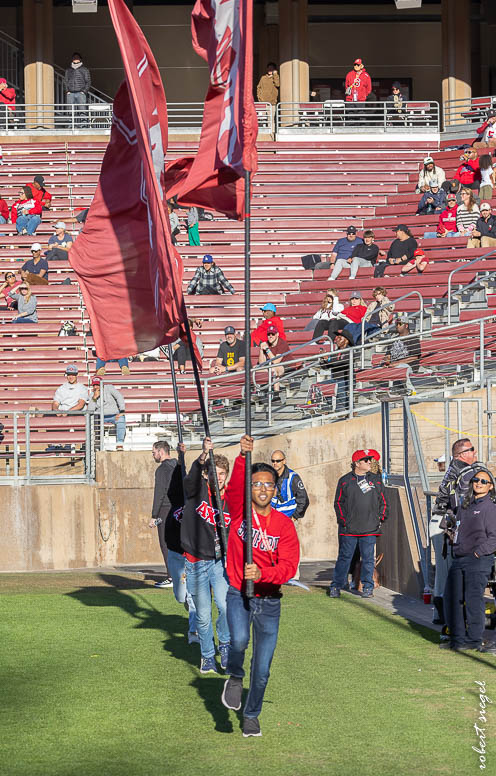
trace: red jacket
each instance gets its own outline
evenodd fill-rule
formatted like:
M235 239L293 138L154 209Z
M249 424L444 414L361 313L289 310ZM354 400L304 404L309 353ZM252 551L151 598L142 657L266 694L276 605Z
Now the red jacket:
M252 345L258 345L262 342L267 342L267 329L270 324L276 327L279 335L283 340L287 340L282 320L276 315L269 319L264 319L260 325L252 332Z
M476 181L481 179L481 177L478 158L473 160L464 160L455 173L455 179L459 180L462 185L471 185Z
M37 189L30 183L25 184L31 189L33 199L41 203L42 207L46 204L51 204L52 196L45 188Z
M285 583L295 575L298 566L300 553L298 537L292 519L272 508L269 516L257 515L262 529L266 531L270 552L265 548L255 521L253 521L253 561L262 572L261 579L254 584L255 596L266 595L280 596L280 585ZM231 477L225 495L231 518L227 556L227 572L230 584L238 590L244 589L245 537L244 510L244 492L245 458L239 454L235 461Z
M11 209L11 220L12 224L15 224L19 215L18 211L27 210L30 215L42 215L42 208L41 203L33 199L27 200L19 200L15 202Z
M0 103L6 104L11 111L15 111L16 92L14 88L8 87L0 92ZM0 79L0 84L2 81L6 83L5 79Z
M438 222L437 232L442 235L446 231L457 231L456 222L456 215L458 206L456 203L455 206L451 208L447 208L440 214Z
M7 202L3 199L0 199L0 215L4 217L6 221L8 221L9 215L9 210Z
M351 89L351 94L347 93L345 97L346 101L357 101L361 102L366 100L366 98L372 89L371 78L364 68L358 74L353 70L348 73L345 80L345 86L346 90Z
M477 140L479 141L483 140L487 142L490 139L496 138L496 123L494 122L490 123L488 119L477 129ZM486 130L488 130L486 135Z
M350 305L344 308L339 316L348 318L355 323L360 323L365 315L367 311L367 307L360 305Z

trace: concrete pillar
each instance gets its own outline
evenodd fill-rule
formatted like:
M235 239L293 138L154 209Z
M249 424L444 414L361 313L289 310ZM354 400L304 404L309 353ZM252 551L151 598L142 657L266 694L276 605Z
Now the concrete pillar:
M470 0L442 0L442 64L443 70L442 93L443 103L449 100L460 99L470 99L472 94L471 83L471 35L470 12Z
M280 102L305 102L309 100L308 32L308 25L307 21L308 9L307 0L279 0L279 31L280 75L281 82L280 93Z
M25 93L25 105L40 105L53 106L54 98L53 43L53 5L52 0L23 0L24 55L25 65L24 71ZM50 126L53 118L53 110L35 112L27 109L26 124L33 126L37 125Z

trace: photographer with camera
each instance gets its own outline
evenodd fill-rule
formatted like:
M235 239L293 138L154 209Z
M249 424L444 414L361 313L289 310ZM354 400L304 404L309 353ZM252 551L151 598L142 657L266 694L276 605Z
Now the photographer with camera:
M485 622L485 606L484 593L494 562L494 554L496 550L496 498L494 478L485 466L478 466L472 474L467 483L467 491L455 515L449 510L442 522L451 541L453 558L447 579L444 594L446 619L451 640L439 646L456 651L476 650L482 653L496 655L496 644L482 641Z
M452 446L452 458L441 484L437 495L429 524L429 533L435 553L435 568L434 601L437 617L432 621L436 624L445 624L445 617L443 599L445 584L452 561L451 549L444 545L448 542L440 522L450 509L454 515L468 492L470 483L475 471L484 465L477 461L477 453L469 438L463 438L454 442Z

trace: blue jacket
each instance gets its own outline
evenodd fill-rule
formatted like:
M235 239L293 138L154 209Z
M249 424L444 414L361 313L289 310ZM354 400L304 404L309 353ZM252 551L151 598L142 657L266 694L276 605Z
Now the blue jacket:
M427 214L435 212L440 212L447 208L446 192L441 187L437 193L425 192L419 202L417 210L417 214ZM433 199L432 203L427 202L428 199Z
M309 505L309 499L306 490L300 477L297 473L285 466L283 471L276 483L276 493L272 499L271 504L273 508L294 519L301 519L304 515Z

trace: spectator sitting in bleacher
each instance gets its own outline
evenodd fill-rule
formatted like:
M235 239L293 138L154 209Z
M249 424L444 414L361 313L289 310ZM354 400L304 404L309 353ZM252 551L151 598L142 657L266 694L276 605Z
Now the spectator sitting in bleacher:
M480 216L477 221L475 228L472 233L472 241L478 240L481 247L492 247L496 246L496 216L492 215L490 202L482 202L480 208Z
M32 258L26 261L21 268L21 278L29 283L41 285L46 285L48 282L48 263L46 259L41 257L41 245L38 243L32 243L31 250Z
M331 370L331 376L337 385L336 406L336 411L339 412L347 409L348 405L349 389L350 361L349 350L355 344L351 335L347 330L337 332L334 340L334 344L338 352L333 352L329 359L329 363Z
M424 158L423 168L420 172L416 189L416 193L424 193L429 190L430 186L432 180L437 180L441 186L445 181L446 177L444 170L440 167L436 166L432 157L428 156Z
M243 341L237 338L234 326L229 326L224 329L225 337L225 341L220 344L216 358L211 364L209 369L210 373L219 374L227 372L238 372L243 371L245 363L245 346Z
M214 262L212 255L206 253L202 260L202 266L197 268L193 277L187 288L187 294L210 295L220 295L228 291L234 295L235 290L226 278L222 270Z
M372 293L374 300L367 306L366 315L371 317L367 317L367 322L375 326L376 330L380 329L387 329L389 325L389 319L394 310L394 305L387 296L387 292L385 288L381 286L377 286ZM384 305L389 305L380 310L379 309Z
M478 247L477 238L472 238L473 231L476 227L477 222L480 215L480 211L478 206L475 201L474 194L472 190L468 188L463 188L461 193L462 199L462 204L457 209L457 215L456 222L457 230L461 236L468 237L467 247L470 248Z
M445 181L442 185L442 187L446 193L448 199L448 194L453 194L455 197L457 205L460 205L462 202L461 194L462 188L460 181L457 179L451 179L453 180Z
M17 309L17 302L12 298L11 293L16 292L22 281L18 280L14 272L9 271L5 273L4 282L0 286L0 292L5 298L7 305L7 309L12 310Z
M363 268L372 269L376 263L380 253L385 255L384 252L380 252L378 247L374 242L375 236L373 230L365 230L363 234L363 242L354 248L351 258L350 280L355 279L359 268Z
M455 194L449 193L447 196L447 207L439 216L438 224L436 232L424 232L424 238L449 237L459 236L456 226L456 216L458 207Z
M32 191L29 186L24 186L20 191L19 199L15 202L11 209L11 222L16 225L17 233L22 234L34 235L41 221L42 205L33 198Z
M178 365L180 374L184 374L186 367L186 361L192 361L191 353L188 345L182 339L178 339L172 344L173 356L173 361L176 361ZM202 321L198 319L189 319L190 331L196 335L193 338L200 357L203 358L204 349L200 333L194 332L195 328L202 330Z
M411 334L407 316L399 313L395 321L397 338L392 344L385 355L382 364L384 366L393 366L397 367L406 366L410 367L413 372L417 373L419 370L421 354L421 346L419 337L413 337L403 340L402 338ZM407 375L406 384L408 389L412 391L413 387Z
M359 291L353 291L350 296L350 302L349 306L344 308L338 317L328 322L326 329L331 339L334 339L338 331L346 330L350 331L353 342L355 341L354 336L357 331L361 335L361 326L357 329L350 330L353 324L360 324L367 311L367 307Z
M398 235L391 244L387 253L386 261L381 261L376 264L374 273L374 277L383 277L388 264L391 265L405 265L413 259L414 253L418 246L417 242L406 225L401 224L392 230Z
M95 414L100 413L102 402L103 406L104 423L114 423L116 430L116 450L122 451L126 433L125 404L124 398L121 392L116 389L112 384L105 384L101 387L101 377L95 376L91 380L92 391L88 404L88 411ZM103 429L99 431L103 434Z
M0 224L7 224L9 219L9 210L7 202L4 199L0 198Z
M274 401L281 399L280 394L280 384L277 379L274 382L274 377L282 377L284 374L284 367L281 363L283 359L284 354L289 351L289 347L287 341L279 336L278 329L271 323L267 329L267 341L260 343L259 364L263 364L266 360L274 359L271 364L278 364L273 370L273 397Z
M275 304L271 303L266 303L261 309L264 319L260 325L252 332L251 339L253 345L258 345L262 342L267 342L267 330L269 326L275 326L280 337L285 340L287 339L284 329L283 323L281 319L277 314L277 309Z
M51 208L52 195L44 188L44 177L40 174L35 175L32 183L26 185L31 189L33 198L42 205L42 210L50 210Z
M462 187L472 189L478 191L480 186L481 176L477 151L473 148L468 148L460 158L461 159L461 163L456 172L454 178L460 181Z
M37 308L37 300L36 296L32 295L31 289L28 283L24 282L19 285L17 292L11 292L10 295L13 300L17 302L17 309L18 315L11 320L10 323L18 323L22 324L33 323L38 323Z
M416 268L418 273L422 274L428 265L429 263L424 252L421 248L417 248L414 252L413 260L403 266L400 276L403 277Z
M445 208L447 203L445 190L439 187L438 180L431 180L430 189L423 194L418 204L416 215L429 215L433 213L441 213Z
M357 231L355 226L351 225L347 228L346 236L337 240L330 257L330 262L321 262L316 265L315 269L333 267L329 280L335 280L339 275L344 267L348 266L354 250L357 246L363 243L363 239L357 236Z
M16 107L16 93L14 87L9 87L5 78L1 76L0 81L0 105L6 106L4 111L9 111L11 116L15 113ZM4 120L3 125L5 126L6 122ZM3 119L3 116L0 117Z
M479 193L480 199L484 199L488 200L492 199L495 182L495 176L493 168L493 161L490 154L483 154L479 160L479 164L481 175L481 185Z
M129 363L128 358L112 359L103 360L96 354L96 374L101 377L105 376L106 366L107 363L117 362L121 370L121 374L124 376L128 376L130 374Z
M66 382L59 386L55 392L52 403L52 411L79 411L83 410L88 400L88 392L86 387L82 384L78 382L78 367L74 364L69 364L65 370L66 378Z
M314 315L311 322L307 328L313 328L312 338L321 337L323 333L327 331L329 321L338 319L344 308L344 307L339 301L337 289L328 289L322 301L320 309Z
M486 121L477 129L477 138L473 145L474 148L484 148L496 146L496 110L488 110Z
M72 246L73 242L73 238L69 233L65 231L66 227L65 223L63 221L59 221L54 224L55 234L50 237L48 241L49 248L45 253L46 260L63 260L68 258L68 252Z

